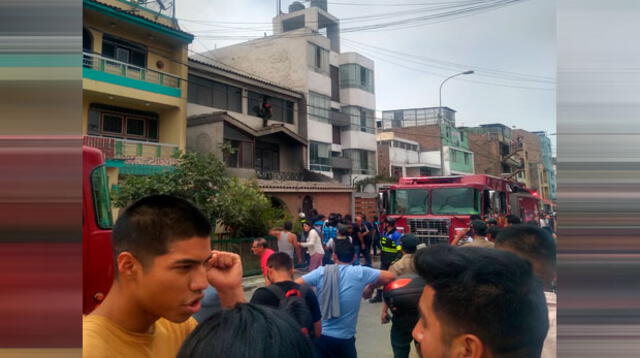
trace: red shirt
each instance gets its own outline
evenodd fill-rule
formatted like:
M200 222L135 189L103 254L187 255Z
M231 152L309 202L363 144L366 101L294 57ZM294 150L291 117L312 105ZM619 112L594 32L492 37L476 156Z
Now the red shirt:
M267 247L264 252L260 258L260 264L264 277L268 276L267 275L267 269L268 271L267 262L268 258L275 252Z

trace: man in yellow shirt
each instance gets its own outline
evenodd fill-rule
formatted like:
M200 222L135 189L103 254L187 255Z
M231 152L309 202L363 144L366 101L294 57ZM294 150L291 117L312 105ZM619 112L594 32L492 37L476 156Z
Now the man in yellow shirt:
M91 313L83 318L83 358L124 357L130 358L143 357L175 357L184 340L198 323L190 316L200 309L203 292L210 284L217 289L222 306L229 307L245 300L242 288L242 269L240 257L236 254L211 250L210 241L211 225L204 215L188 201L165 195L156 195L141 199L126 209L113 228L112 239L115 267L115 280L104 302Z

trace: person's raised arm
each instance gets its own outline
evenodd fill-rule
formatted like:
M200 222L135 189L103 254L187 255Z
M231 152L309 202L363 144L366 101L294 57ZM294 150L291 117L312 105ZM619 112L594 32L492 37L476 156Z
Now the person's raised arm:
M246 301L242 285L242 278L243 274L241 258L238 254L227 252L213 250L210 259L206 262L208 282L217 290L220 301L222 307L227 308L231 308L237 303L242 303Z

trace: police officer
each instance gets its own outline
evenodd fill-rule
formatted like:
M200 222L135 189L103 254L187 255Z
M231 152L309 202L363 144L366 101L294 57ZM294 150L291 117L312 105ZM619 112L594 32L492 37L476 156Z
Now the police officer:
M391 344L394 352L394 358L408 358L411 349L412 333L413 328L417 324L419 317L418 306L409 306L411 307L403 306L394 307L393 314L391 319L392 325L390 333ZM389 271L394 273L398 277L416 274L415 267L413 263L413 256L420 241L411 234L408 234L401 237L402 251L402 257L390 266ZM383 324L389 322L388 307L385 303L382 310L381 321Z
M399 258L401 247L400 243L401 233L397 231L395 226L396 222L394 218L386 217L384 221L384 231L380 240L381 246L381 265L380 270L388 270L390 266L395 260ZM382 291L378 289L374 297L369 300L370 303L382 302Z

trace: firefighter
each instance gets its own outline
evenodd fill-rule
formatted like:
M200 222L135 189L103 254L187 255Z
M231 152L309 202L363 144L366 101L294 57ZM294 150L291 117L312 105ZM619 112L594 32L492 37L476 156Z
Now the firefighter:
M395 226L396 222L394 218L386 217L384 221L384 231L380 240L381 248L381 270L388 270L391 264L401 256L401 247L400 243L401 233L397 231ZM374 297L369 300L370 303L382 302L382 290L378 289Z

